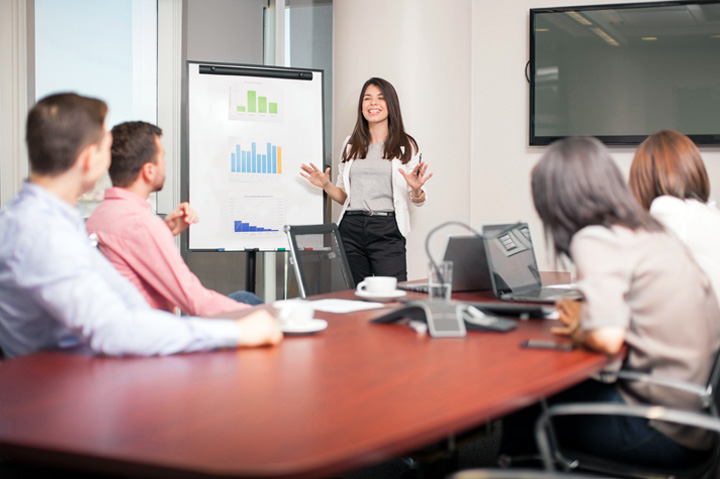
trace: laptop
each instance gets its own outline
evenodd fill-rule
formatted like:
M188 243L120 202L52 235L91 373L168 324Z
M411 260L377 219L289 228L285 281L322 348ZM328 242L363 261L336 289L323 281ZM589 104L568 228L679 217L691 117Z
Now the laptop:
M485 243L482 238L474 235L449 236L443 260L453 262L452 287L452 292L492 290L492 286L485 248ZM429 290L427 283L417 283L403 282L398 284L399 289L425 293Z
M552 303L562 298L581 299L582 296L578 290L569 288L543 287L535 256L529 228L526 222L525 223L505 224L487 225L483 227L483 232L486 238L486 244L492 287L497 298L504 301L510 301Z

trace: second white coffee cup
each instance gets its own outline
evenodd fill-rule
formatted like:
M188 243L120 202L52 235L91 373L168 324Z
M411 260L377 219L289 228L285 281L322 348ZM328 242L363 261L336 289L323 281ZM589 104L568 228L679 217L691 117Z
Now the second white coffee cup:
M314 309L312 302L296 299L292 299L290 300L278 301L273 304L277 309L277 318L279 322L284 325L296 325L305 324L313 320L314 314Z
M377 295L392 293L396 290L397 280L395 277L387 276L371 276L365 278L362 282L357 285L357 291Z

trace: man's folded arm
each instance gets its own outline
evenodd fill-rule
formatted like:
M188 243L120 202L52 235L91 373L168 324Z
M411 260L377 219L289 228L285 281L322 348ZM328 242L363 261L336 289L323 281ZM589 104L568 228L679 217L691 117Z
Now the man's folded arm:
M113 269L109 270L99 264L104 258L93 258L93 254L100 255L95 251L85 254L81 251L55 250L55 261L41 265L34 269L43 273L32 278L33 284L24 285L32 292L37 302L54 318L84 340L94 352L115 356L130 355L164 355L182 352L205 351L220 348L237 346L240 334L239 324L231 320L212 320L196 318L180 318L169 313L152 309L127 288L135 288L128 281Z

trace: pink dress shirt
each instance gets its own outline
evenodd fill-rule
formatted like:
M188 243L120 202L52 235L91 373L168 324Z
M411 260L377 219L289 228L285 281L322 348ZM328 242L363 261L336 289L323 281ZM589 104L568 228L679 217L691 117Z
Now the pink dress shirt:
M148 201L133 193L122 188L114 187L105 191L105 199L95 210L87 221L86 226L89 233L98 235L100 250L120 273L127 278L143 295L152 308L173 312L177 306L185 313L197 316L208 316L249 307L217 292L205 288L195 274L191 272L182 258L170 230L163 220L154 214Z

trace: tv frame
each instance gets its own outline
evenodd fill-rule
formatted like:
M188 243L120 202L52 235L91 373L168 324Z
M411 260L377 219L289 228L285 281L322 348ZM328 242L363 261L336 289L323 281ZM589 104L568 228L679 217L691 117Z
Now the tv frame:
M536 136L535 130L535 14L560 13L570 11L580 11L643 8L653 8L688 5L716 4L719 0L675 0L673 1L665 1L619 4L602 4L578 6L548 7L530 9L529 35L530 39L530 59L528 63L529 72L528 79L530 86L529 137L529 146L544 146L567 136ZM638 145L650 135L593 135L607 145ZM697 145L720 145L720 131L716 134L687 134Z

